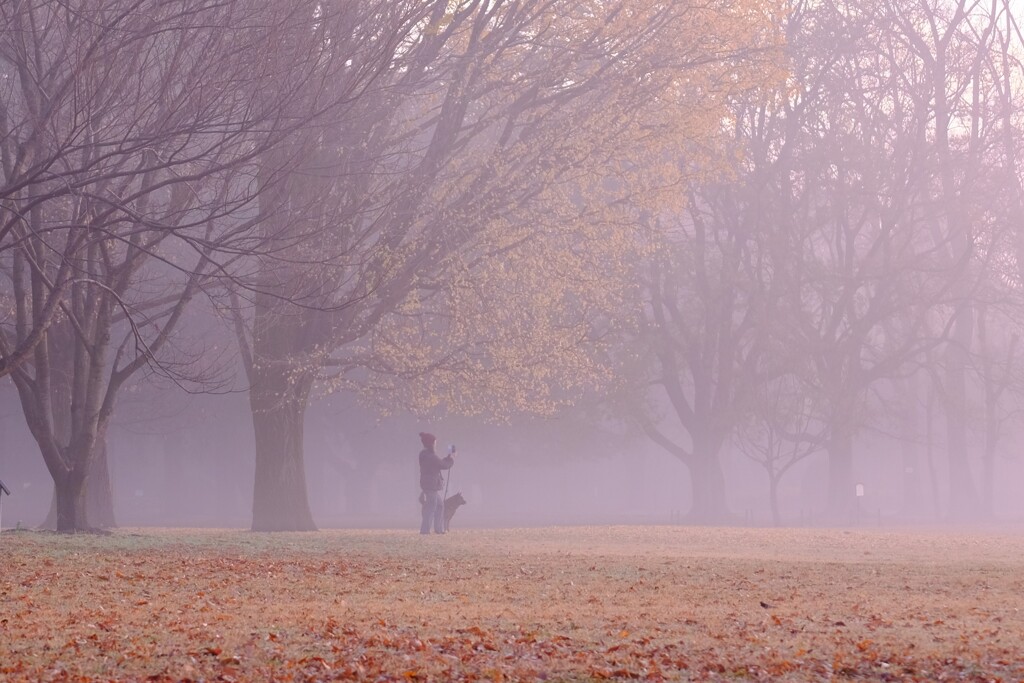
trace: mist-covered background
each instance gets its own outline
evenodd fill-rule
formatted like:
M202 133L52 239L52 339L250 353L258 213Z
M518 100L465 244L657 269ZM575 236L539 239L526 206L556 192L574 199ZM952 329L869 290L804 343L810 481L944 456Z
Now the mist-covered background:
M419 429L431 428L439 435L439 450L454 441L460 453L451 475L449 494L461 491L469 503L455 516L452 528L576 524L682 524L692 502L687 467L639 434L569 418L524 420L514 425L485 425L473 420L451 419L427 424L410 417L380 419L359 409L351 423L345 423L350 410L327 400L312 410L307 423L306 456L311 509L322 527L417 528L419 515L417 458ZM246 527L251 519L253 474L251 421L244 395L184 397L169 391L159 403L162 412L115 424L110 433L109 453L116 520L121 525ZM930 526L950 524L948 498L949 479L941 444L933 444L931 456L923 443L909 448L884 434L866 434L857 444L856 482L865 484L859 511L842 521L843 525ZM35 447L9 394L5 391L0 466L13 496L4 500L4 527L38 525L47 516L53 485L39 457L26 457ZM808 526L832 523L827 514L827 461L821 456L798 463L782 481L778 495L782 525ZM760 526L773 525L765 468L732 449L721 455L728 482L727 503L732 515L720 523ZM997 459L992 517L974 521L1012 529L1024 524L1024 498L1019 495L1024 465L1016 452L1002 452Z
M942 0L693 3L631 0L281 2L185 0L6 2L0 11L0 477L10 490L1 522L76 531L120 525L245 525L257 530L311 530L319 526L415 526L419 430L460 448L449 491L467 496L455 526L600 523L810 524L1017 524L1021 519L1024 274L1024 40L1015 3Z

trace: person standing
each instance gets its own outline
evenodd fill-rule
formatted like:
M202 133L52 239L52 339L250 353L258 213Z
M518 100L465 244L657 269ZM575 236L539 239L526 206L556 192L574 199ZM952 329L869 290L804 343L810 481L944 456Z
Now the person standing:
M437 438L432 434L420 431L419 436L423 445L419 458L422 516L420 534L429 534L432 526L435 533L441 534L445 533L444 518L444 503L441 492L444 483L442 471L451 468L454 463L455 450L453 445L450 453L443 459L438 456L434 449Z

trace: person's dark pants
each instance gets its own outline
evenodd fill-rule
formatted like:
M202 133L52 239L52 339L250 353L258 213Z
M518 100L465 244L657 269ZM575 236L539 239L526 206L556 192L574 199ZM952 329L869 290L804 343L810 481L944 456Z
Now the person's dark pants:
M442 496L440 491L424 491L423 496L422 511L421 534L429 534L433 525L434 532L439 534L444 533L444 506Z

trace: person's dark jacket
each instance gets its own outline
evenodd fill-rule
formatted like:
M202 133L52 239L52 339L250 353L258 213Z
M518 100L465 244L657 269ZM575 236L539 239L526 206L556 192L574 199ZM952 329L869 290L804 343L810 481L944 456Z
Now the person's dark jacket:
M424 449L419 453L420 475L420 486L423 491L440 491L443 487L443 483L442 470L451 468L454 462L454 458L450 455L442 459L431 449Z

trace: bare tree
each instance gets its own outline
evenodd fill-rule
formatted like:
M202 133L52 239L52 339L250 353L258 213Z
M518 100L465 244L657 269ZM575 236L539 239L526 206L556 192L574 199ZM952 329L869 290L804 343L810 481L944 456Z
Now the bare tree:
M317 104L295 99L319 74L321 49L309 45L311 19L308 6L199 0L98 0L74 5L57 2L16 2L3 5L7 30L0 45L0 61L7 70L2 146L4 164L0 241L7 296L14 302L13 323L0 328L0 339L28 424L55 483L56 527L63 532L88 528L83 492L121 387L139 370L149 366L179 382L195 378L196 370L182 357L167 356L185 306L213 280L228 276L238 254L262 249L267 240L254 232L256 190L251 177L258 158L316 112Z
M764 468L769 482L769 499L773 525L781 526L783 521L779 506L779 484L784 475L794 466L819 450L826 434L825 430L813 426L817 414L803 390L801 382L790 374L765 383L759 389L759 398L749 420L735 431L735 438L739 449L744 455Z
M658 342L652 346L653 380L663 387L687 445L651 428L652 435L669 450L702 466L689 468L703 494L695 494L696 510L707 504L700 496L724 501L722 477L699 474L716 466L719 449L755 402L744 401L795 361L805 394L818 411L815 421L829 458L829 514L834 521L851 518L855 501L852 475L855 437L871 419L869 404L880 383L915 371L927 350L944 344L951 408L951 448L962 452L966 365L972 336L969 311L994 263L1005 258L1005 213L993 210L993 188L1006 188L991 153L1005 108L993 107L993 73L985 64L1006 64L991 49L996 32L981 7L953 3L912 9L866 2L857 4L795 3L788 18L787 37L792 69L786 92L766 105L740 103L735 110L736 180L697 184L684 218L655 220L682 235L668 249L678 266L651 279L647 326ZM953 481L971 481L955 455ZM934 56L937 44L949 58Z
M749 184L700 186L691 192L686 210L675 219L663 214L651 228L663 238L663 246L642 272L646 300L639 332L640 345L651 362L645 376L658 391L649 400L664 399L671 419L657 421L650 415L639 416L647 435L686 465L690 474L693 504L688 517L698 523L720 522L729 516L725 504L726 483L719 455L753 408L753 397L765 381L763 357L772 342L771 321L779 294L765 270L770 262L764 239L768 227L761 222L772 214L762 201L764 190L755 179Z
M906 55L908 67L918 77L906 86L928 114L928 132L920 146L932 160L928 212L936 244L945 250L947 262L965 264L963 278L948 303L950 334L943 356L941 389L944 400L950 482L950 516L958 521L976 517L982 505L970 465L969 422L971 355L978 336L981 310L994 291L1012 284L1003 280L1005 259L1013 251L1012 214L1006 209L1020 206L1019 147L1006 142L1013 129L1014 89L1020 75L1019 64L1012 55L1014 42L1020 39L1009 3L934 2L897 14L889 10L879 10L879 21L891 25L890 51Z

